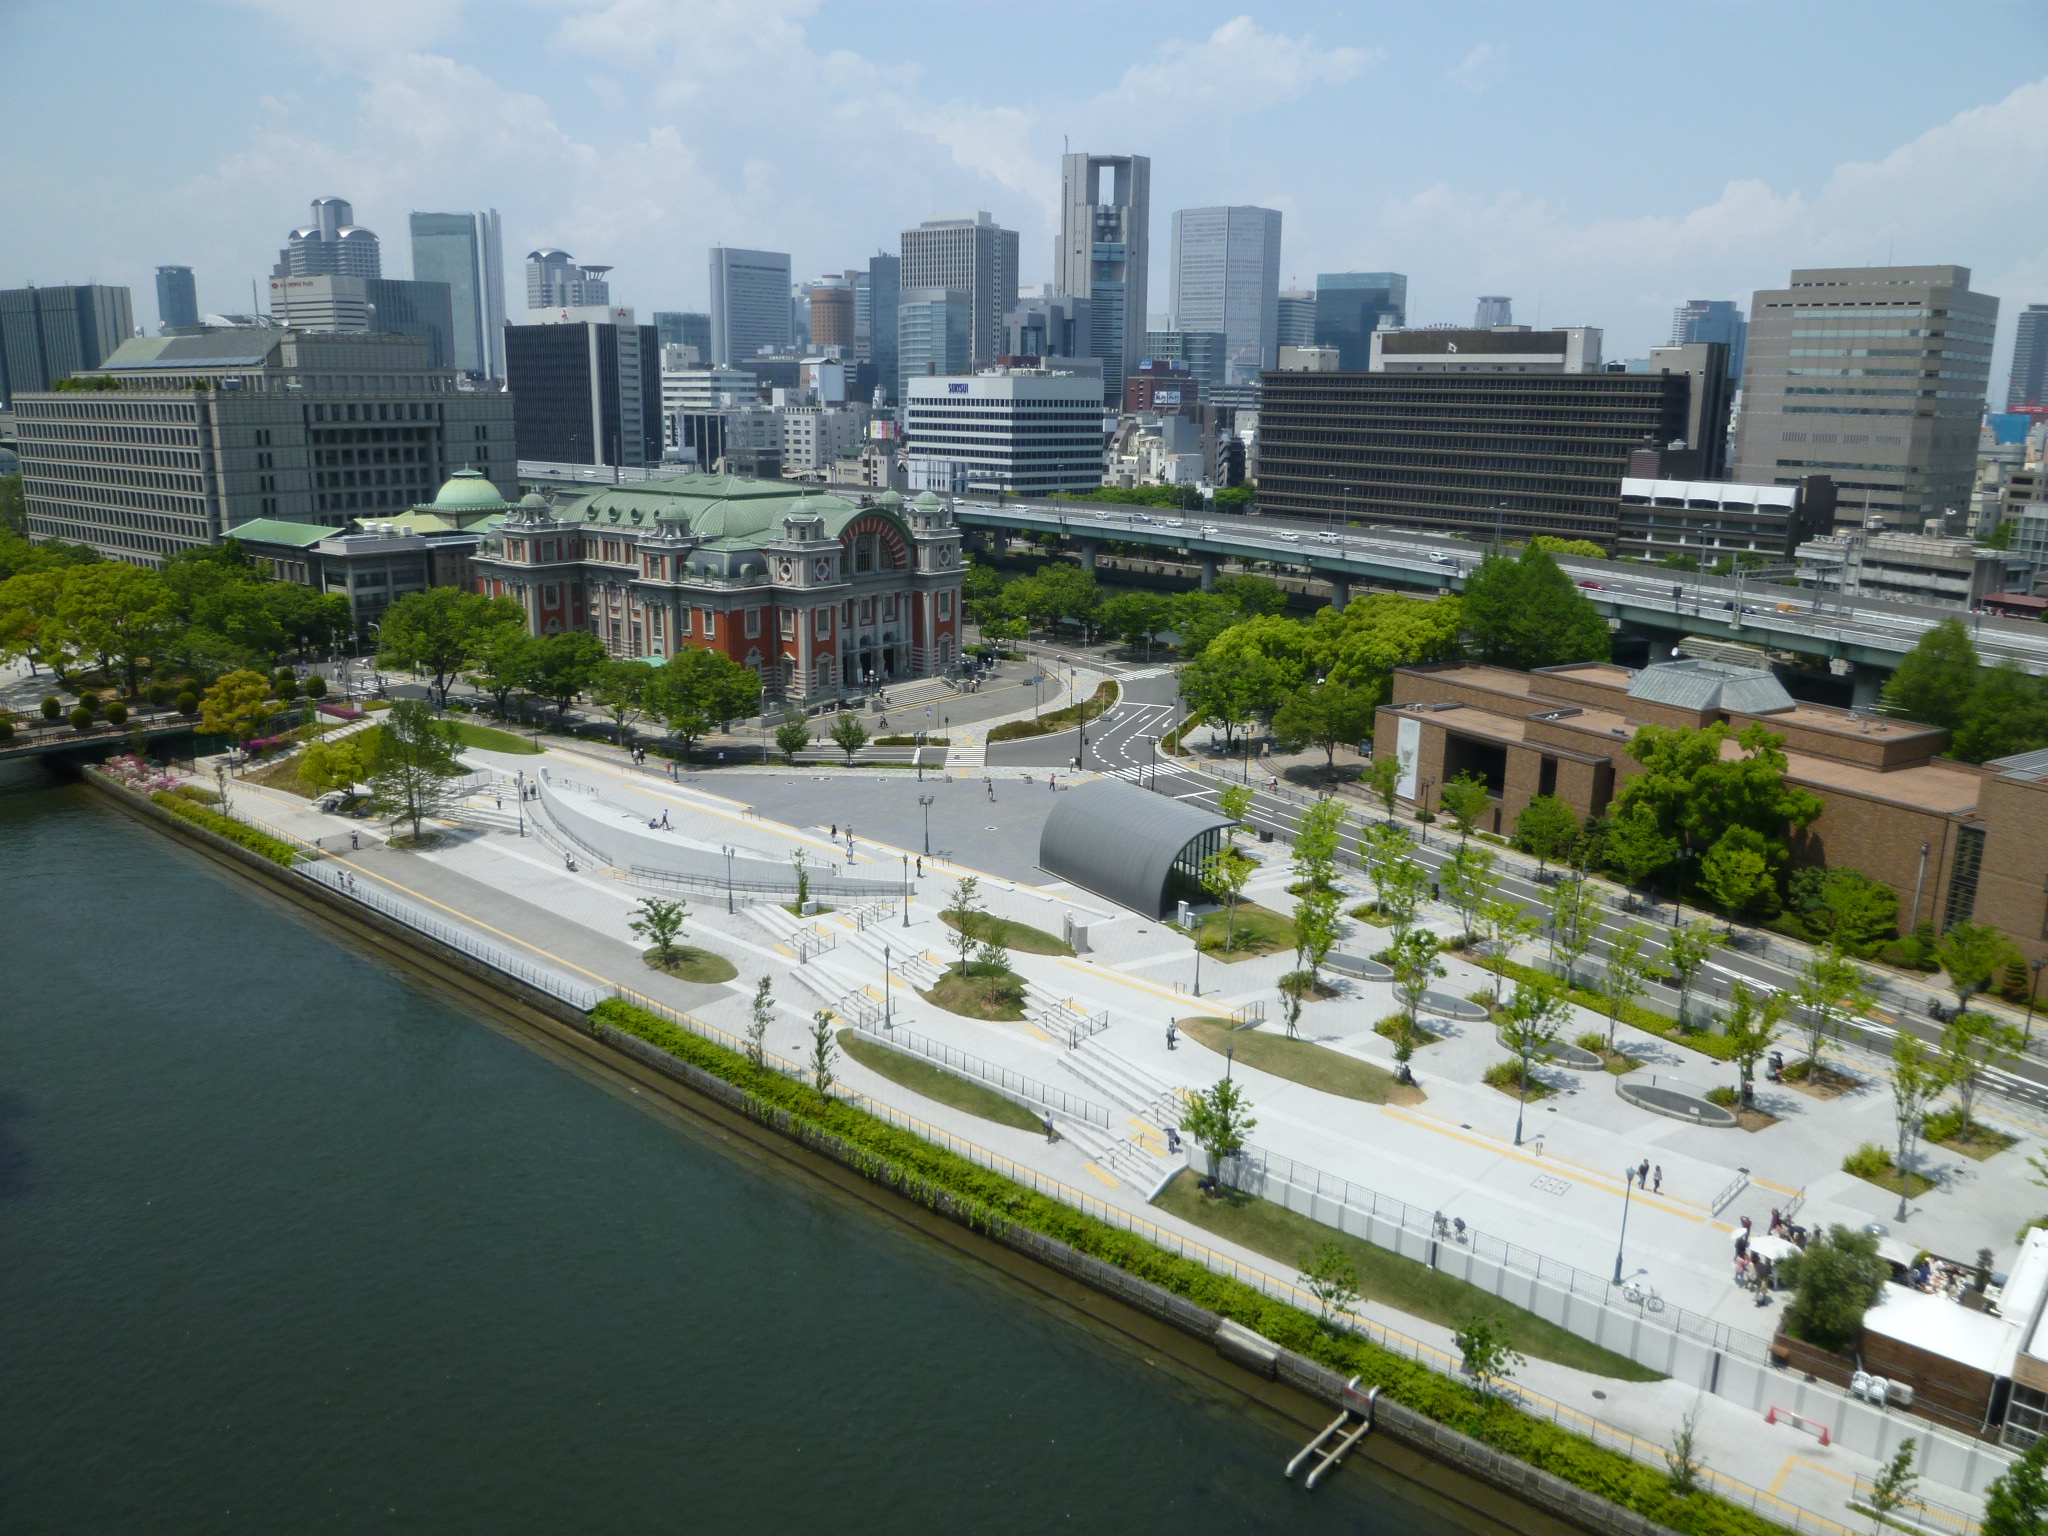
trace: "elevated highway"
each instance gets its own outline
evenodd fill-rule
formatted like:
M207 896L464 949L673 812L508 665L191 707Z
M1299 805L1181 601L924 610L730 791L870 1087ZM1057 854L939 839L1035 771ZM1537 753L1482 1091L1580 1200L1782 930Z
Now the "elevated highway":
M1055 503L961 501L954 508L961 526L991 532L1055 533L1078 547L1083 565L1092 568L1096 552L1110 541L1189 559L1200 566L1205 588L1227 558L1290 565L1331 584L1333 605L1343 607L1354 584L1458 593L1485 551L1468 541L1375 528L1334 530L1324 526L1271 518ZM1848 664L1863 699L1935 623L1959 616L1954 610L1823 593L1621 562L1565 556L1558 560L1603 614L1632 629L1733 640ZM1979 653L1990 664L2011 658L2032 675L2048 675L2048 624L1967 614Z

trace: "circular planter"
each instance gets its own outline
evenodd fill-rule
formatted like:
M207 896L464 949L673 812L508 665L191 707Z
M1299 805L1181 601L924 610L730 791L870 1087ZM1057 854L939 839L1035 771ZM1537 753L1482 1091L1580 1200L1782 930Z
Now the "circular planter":
M1393 974L1390 968L1383 963L1361 956L1342 953L1330 953L1325 960L1325 965L1331 970L1360 979L1378 981L1391 980Z
M1676 1084L1659 1084L1655 1077L1645 1082L1633 1082L1621 1077L1615 1077L1616 1093L1626 1101L1655 1114L1711 1128L1736 1128L1740 1123L1734 1111L1711 1102L1690 1088Z
M1488 1018L1488 1009L1469 1000L1432 990L1424 993L1420 1005L1422 1009L1437 1015L1463 1021L1479 1021Z
M1606 1069L1602 1058L1571 1043L1560 1040L1554 1042L1535 1059L1550 1065L1581 1072L1600 1072ZM1497 1032L1497 1036L1505 1049L1508 1043Z

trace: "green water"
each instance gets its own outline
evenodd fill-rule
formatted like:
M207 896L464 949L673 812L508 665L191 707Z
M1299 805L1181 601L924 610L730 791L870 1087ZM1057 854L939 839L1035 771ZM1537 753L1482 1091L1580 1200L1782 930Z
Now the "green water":
M1353 1470L1310 1497L1278 1476L1292 1443L1277 1425L1171 1375L1021 1287L779 1164L656 1116L462 1013L81 791L18 776L0 783L0 1532L19 1533L786 1531L1447 1532L1380 1473Z

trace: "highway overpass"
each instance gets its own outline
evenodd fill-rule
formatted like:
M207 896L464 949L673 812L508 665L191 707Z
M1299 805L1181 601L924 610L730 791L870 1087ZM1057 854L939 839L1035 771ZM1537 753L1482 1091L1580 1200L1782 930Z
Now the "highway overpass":
M1353 585L1458 592L1484 550L1467 541L1379 528L1342 528L1272 518L1071 503L957 501L955 516L965 529L1060 534L1091 568L1097 551L1111 541L1189 560L1201 567L1205 587L1225 559L1290 565L1331 583L1333 604L1343 606ZM1874 697L1877 684L1931 626L1958 615L1954 610L1830 594L1623 562L1566 556L1558 560L1602 613L1632 630L1727 639L1846 664L1860 701ZM2048 624L1967 614L1980 655L1989 663L2011 658L2032 675L2048 675Z

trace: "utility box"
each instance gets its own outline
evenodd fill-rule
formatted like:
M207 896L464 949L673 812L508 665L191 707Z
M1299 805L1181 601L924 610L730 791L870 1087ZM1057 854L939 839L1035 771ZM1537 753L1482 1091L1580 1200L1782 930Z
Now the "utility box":
M1086 925L1076 923L1072 914L1068 912L1063 919L1063 939L1078 955L1089 952L1088 929Z

